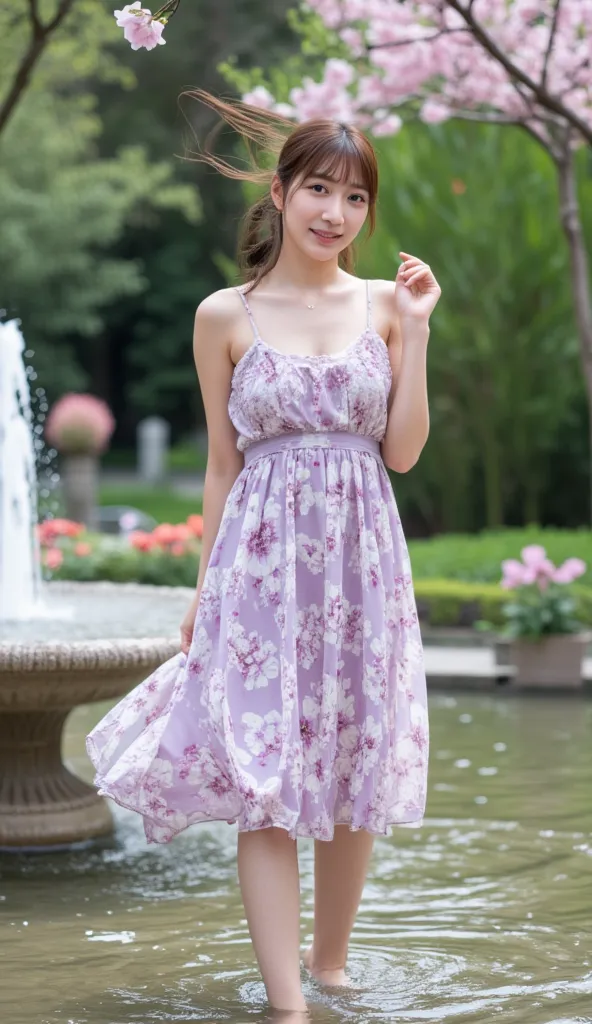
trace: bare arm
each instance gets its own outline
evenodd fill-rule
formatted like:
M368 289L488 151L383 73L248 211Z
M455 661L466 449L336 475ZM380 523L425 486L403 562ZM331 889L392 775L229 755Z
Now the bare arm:
M228 402L233 366L230 356L230 327L236 306L223 291L205 298L196 311L193 340L194 357L205 410L208 441L208 453L203 496L203 529L202 546L195 598L198 599L209 559L216 539L228 495L244 464L244 457L236 448L237 434L228 414Z
M429 432L429 415L427 389L427 349L430 331L429 324L413 319L401 322L394 302L395 284L391 284L385 299L389 312L388 354L393 372L393 386L389 397L387 429L382 444L382 456L386 466L396 472L405 473L415 465L427 440Z

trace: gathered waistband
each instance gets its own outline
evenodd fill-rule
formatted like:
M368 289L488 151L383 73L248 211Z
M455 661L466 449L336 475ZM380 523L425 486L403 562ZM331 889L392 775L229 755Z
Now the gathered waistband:
M285 433L253 442L244 451L245 466L259 457L291 449L306 448L332 448L349 449L367 452L380 459L380 442L374 438L349 431L336 431L297 431Z

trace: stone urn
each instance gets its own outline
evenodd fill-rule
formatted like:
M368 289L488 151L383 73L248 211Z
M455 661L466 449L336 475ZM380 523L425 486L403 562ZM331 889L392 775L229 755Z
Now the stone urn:
M592 633L585 631L573 634L553 634L534 641L521 638L510 641L498 640L495 645L496 665L514 665L513 685L522 687L579 689L583 684L583 661L587 646L592 637Z

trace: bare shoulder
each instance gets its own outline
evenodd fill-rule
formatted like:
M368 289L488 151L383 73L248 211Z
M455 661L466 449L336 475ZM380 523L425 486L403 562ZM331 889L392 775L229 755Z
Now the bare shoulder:
M395 303L396 282L393 280L375 279L370 282L372 291L375 301L379 303L386 309L392 312L396 310Z
M374 318L377 328L389 346L397 345L399 341L400 331L398 314L395 302L395 294L397 286L395 280L374 279L370 283L373 298Z
M235 288L231 287L217 290L204 298L198 306L196 312L196 324L213 327L219 330L230 327L235 323L240 312L241 302Z

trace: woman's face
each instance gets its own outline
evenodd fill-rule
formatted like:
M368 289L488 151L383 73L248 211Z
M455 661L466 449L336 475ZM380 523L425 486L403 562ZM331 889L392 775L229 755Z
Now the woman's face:
M284 231L303 252L318 260L332 260L353 241L361 229L368 215L369 201L368 191L359 182L330 178L325 175L313 174L295 183L289 191L287 201L283 203L280 179L274 179L272 194L277 207L283 210Z

